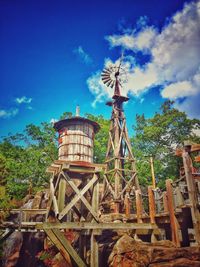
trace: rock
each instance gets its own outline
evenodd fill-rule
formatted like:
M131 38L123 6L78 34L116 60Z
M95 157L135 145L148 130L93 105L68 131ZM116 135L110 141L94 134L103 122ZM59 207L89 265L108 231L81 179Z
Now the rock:
M200 267L200 262L198 261L188 260L190 259L184 258L181 258L177 259L167 262L153 263L148 266L150 267Z
M127 235L123 235L116 243L109 257L108 262L110 267L163 267L189 267L191 266L196 267L200 267L200 247L176 248L171 241L158 241L154 243L148 243L134 240L133 238Z
M13 232L5 242L4 244L3 251L3 267L14 267L16 264L19 258L20 252L22 246L23 238L22 233L18 232Z

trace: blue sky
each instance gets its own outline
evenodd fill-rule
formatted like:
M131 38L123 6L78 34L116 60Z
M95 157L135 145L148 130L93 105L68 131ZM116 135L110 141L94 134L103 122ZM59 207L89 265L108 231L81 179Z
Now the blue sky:
M123 94L128 94L131 99L125 107L129 128L134 123L136 113L143 113L151 117L165 99L173 99L177 108L184 111L191 117L200 118L200 110L199 106L200 94L199 86L200 76L200 60L199 53L200 41L199 2L175 0L166 1L154 0L144 0L76 1L31 0L27 1L0 0L0 88L1 92L0 105L0 136L5 136L11 133L21 132L29 123L38 124L43 121L50 121L57 118L65 111L74 112L78 103L81 109L81 116L85 113L102 114L108 118L110 117L110 108L105 106L105 102L111 95L111 91L103 86L100 80L100 73L105 66L115 63L119 58L122 50L124 50L124 65L127 70L128 81L122 88Z

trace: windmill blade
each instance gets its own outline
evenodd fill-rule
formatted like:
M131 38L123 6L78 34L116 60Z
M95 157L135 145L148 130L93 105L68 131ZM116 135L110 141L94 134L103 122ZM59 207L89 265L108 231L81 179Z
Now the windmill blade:
M110 80L107 84L108 88L112 82L112 80Z
M105 78L101 80L104 82L105 83L111 80L110 78Z
M110 77L110 74L102 74L101 76L102 78L106 77Z
M112 73L112 70L107 68L106 68L101 72L104 73Z
M105 78L102 78L103 81L109 80L107 81L113 80L109 77Z
M112 89L114 87L115 81L112 81L112 84L110 86Z

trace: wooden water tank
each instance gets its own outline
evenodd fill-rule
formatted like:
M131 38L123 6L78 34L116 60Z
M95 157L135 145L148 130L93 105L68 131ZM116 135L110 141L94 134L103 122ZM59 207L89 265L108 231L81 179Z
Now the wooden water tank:
M54 124L54 128L58 131L59 135L59 151L58 156L59 160L78 161L93 162L93 157L94 137L95 133L100 129L99 125L95 122L85 118L81 117L73 117L68 119L60 120Z

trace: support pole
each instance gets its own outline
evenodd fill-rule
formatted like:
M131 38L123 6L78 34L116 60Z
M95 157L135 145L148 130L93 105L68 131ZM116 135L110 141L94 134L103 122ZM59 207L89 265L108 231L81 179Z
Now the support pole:
M170 219L171 232L172 236L172 240L178 248L179 247L180 247L179 230L178 224L177 220L175 216L174 204L173 197L172 181L171 179L167 179L166 181L167 199L168 203L168 207Z
M149 186L148 189L149 205L150 221L151 223L155 223L156 208L155 204L155 200L154 196L153 187L151 186Z
M96 234L95 236L96 231L94 230L92 230L90 241L91 243L91 251L90 266L97 267L99 266L99 252L98 243L96 239ZM98 181L94 184L93 189L92 202L92 206L95 212L98 213L99 201L99 180L96 180ZM94 174L94 176L97 176L97 174Z
M186 179L187 183L189 197L191 208L191 214L194 228L196 241L199 245L200 243L200 213L198 207L199 206L197 196L197 192L195 186L195 180L192 175L192 162L190 156L188 152L184 151L182 155L185 172Z
M152 184L154 190L156 187L156 182L154 169L153 158L151 155L150 160L151 170L152 180Z
M136 190L135 192L136 198L136 207L137 221L138 223L142 223L142 217L143 209L142 205L141 192L140 190Z

